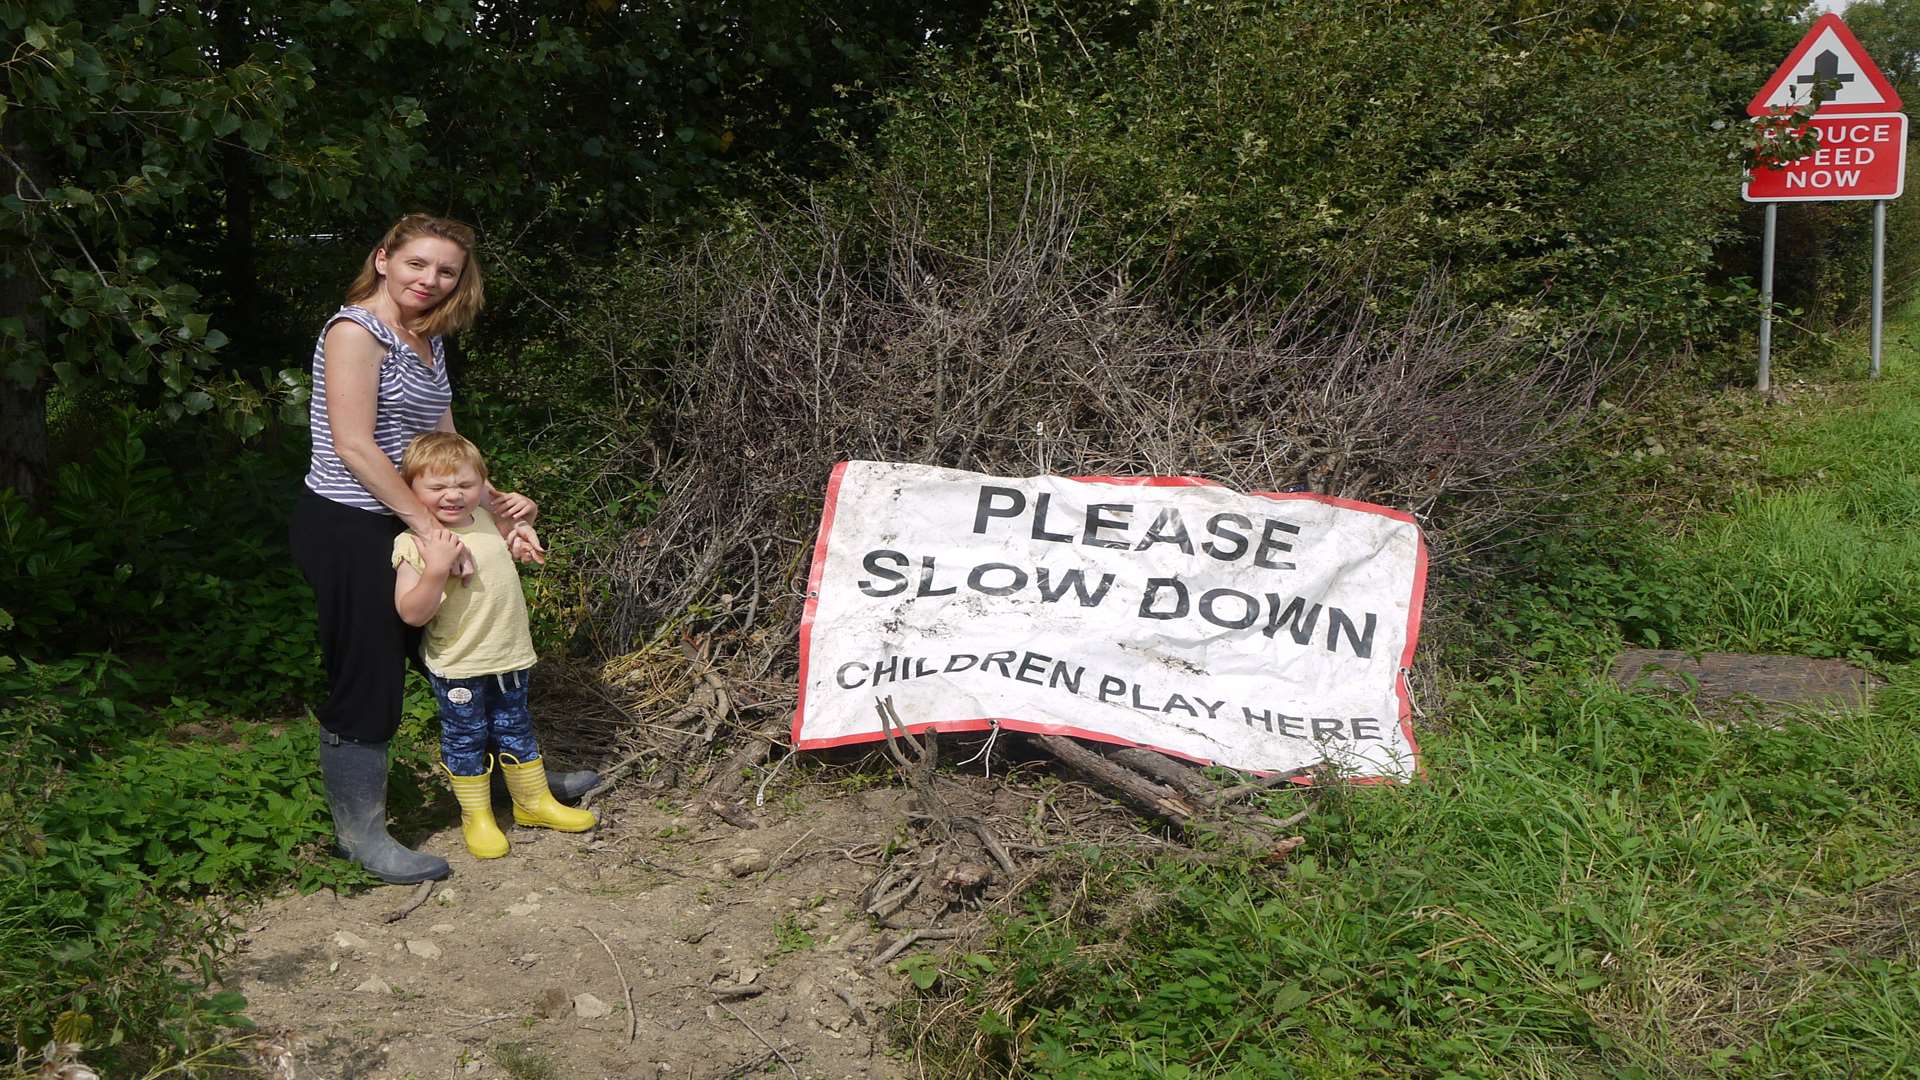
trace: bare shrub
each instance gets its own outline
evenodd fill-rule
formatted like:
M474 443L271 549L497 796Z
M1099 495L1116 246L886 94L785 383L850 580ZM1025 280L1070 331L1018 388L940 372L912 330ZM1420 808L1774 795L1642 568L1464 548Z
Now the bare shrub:
M1079 205L1058 178L1036 175L1021 205L1001 208L990 231L957 239L937 235L930 210L908 190L889 190L855 212L817 204L800 211L806 230L757 224L728 247L712 246L676 273L677 347L655 444L665 449L658 516L612 549L600 571L615 593L598 617L601 642L615 652L631 649L664 620L688 609L794 620L826 478L834 463L850 457L933 464L1007 475L1197 475L1246 492L1298 487L1385 503L1421 514L1437 555L1462 551L1536 508L1529 471L1575 436L1610 371L1632 350L1588 336L1543 342L1512 321L1455 306L1439 277L1391 307L1358 282L1281 300L1246 297L1199 312L1175 310L1156 281L1131 280L1076 253Z

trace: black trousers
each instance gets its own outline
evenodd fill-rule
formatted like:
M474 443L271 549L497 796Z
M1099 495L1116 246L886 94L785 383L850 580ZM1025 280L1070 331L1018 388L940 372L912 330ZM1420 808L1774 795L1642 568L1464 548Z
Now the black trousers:
M315 593L319 637L329 694L316 715L326 731L357 742L389 741L400 723L407 659L418 648L420 633L399 619L394 602L395 572L391 564L393 538L406 528L400 518L341 505L304 488L293 512L289 538L294 558Z

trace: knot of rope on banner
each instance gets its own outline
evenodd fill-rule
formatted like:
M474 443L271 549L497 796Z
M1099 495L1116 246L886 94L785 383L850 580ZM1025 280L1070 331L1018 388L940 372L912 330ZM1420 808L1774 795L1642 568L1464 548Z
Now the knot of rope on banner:
M959 763L961 765L966 765L979 760L985 759L984 769L986 778L991 779L991 760L990 755L995 741L1001 729L1000 722L996 719L991 722L989 738L981 751L973 757Z

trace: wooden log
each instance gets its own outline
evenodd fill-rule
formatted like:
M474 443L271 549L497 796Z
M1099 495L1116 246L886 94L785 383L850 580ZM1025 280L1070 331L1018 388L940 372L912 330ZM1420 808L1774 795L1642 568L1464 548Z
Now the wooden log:
M1189 797L1198 798L1207 795L1214 787L1197 770L1159 753L1134 747L1109 748L1104 751L1107 756L1129 768L1148 776Z
M1063 764L1097 782L1140 810L1165 819L1185 830L1190 826L1196 813L1194 806L1173 790L1083 746L1069 737L1035 734L1029 736L1043 749Z
M748 735L723 764L708 786L706 793L710 796L725 799L730 797L747 783L748 771L766 761L779 735L766 731L755 731Z
M1257 815L1235 813L1203 819L1200 798L1188 799L1171 787L1156 782L1108 755L1099 753L1068 737L1035 734L1027 736L1064 766L1083 775L1139 811L1169 821L1188 837L1211 830L1223 838L1229 847L1244 850L1266 850L1273 846L1273 829L1294 826L1304 815L1283 822ZM1218 807L1207 807L1215 816L1220 812ZM1187 770L1197 780L1197 772Z

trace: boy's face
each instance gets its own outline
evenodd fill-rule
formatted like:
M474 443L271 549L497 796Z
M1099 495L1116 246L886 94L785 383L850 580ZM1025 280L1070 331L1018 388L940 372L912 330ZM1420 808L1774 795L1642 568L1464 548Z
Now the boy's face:
M470 523L472 510L485 492L485 483L473 466L464 464L452 471L424 472L415 476L411 483L412 491L442 525L464 525Z

